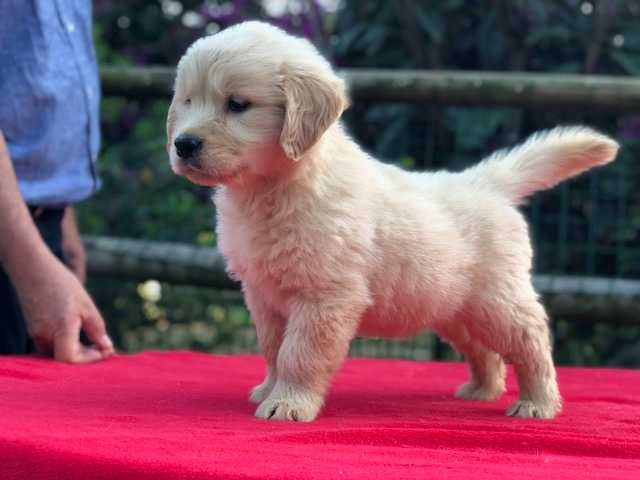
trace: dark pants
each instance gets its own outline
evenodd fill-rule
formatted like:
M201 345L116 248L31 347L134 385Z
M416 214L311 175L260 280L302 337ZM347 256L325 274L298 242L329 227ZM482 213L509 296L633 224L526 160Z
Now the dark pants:
M33 344L27 333L26 327L17 296L13 286L5 272L0 267L0 354L23 354L33 352L34 348ZM35 223L46 244L58 258L63 259L62 246L62 221L65 209L43 209L30 208Z

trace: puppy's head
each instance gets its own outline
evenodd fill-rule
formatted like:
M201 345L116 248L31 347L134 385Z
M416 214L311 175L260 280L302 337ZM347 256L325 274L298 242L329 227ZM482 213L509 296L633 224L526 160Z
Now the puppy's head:
M288 35L280 29L261 22L246 22L195 42L179 62L174 95L167 118L168 150L173 171L201 185L227 184L246 174L265 176L276 175L311 149L328 129L340 116L348 104L344 82L336 76L329 64L308 41Z

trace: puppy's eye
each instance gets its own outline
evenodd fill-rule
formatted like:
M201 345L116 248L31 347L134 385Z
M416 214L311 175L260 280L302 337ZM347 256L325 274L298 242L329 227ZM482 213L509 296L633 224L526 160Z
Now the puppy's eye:
M191 104L191 100L190 98L186 98L184 101L184 103L186 106L190 106Z
M242 113L246 111L251 105L250 101L240 99L235 97L230 97L227 102L227 110L231 113Z

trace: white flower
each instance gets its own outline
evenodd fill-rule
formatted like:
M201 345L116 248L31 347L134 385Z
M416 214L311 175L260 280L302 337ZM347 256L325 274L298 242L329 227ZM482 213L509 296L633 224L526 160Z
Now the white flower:
M137 290L140 297L144 300L151 302L157 302L161 299L162 293L162 288L160 283L156 280L149 280L145 282L138 285Z

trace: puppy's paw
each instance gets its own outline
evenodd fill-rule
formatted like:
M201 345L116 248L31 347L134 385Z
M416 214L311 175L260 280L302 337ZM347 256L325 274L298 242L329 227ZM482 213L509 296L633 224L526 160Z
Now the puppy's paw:
M473 381L469 381L469 382L462 384L455 393L456 398L471 400L491 401L499 398L504 393L505 389L504 383L492 385L479 385Z
M284 420L309 422L314 420L318 414L322 405L322 396L306 390L290 386L277 384L266 399L258 406L255 415L259 418L274 420Z
M316 417L319 409L313 407L308 405L300 404L287 400L266 400L260 404L256 412L256 417L271 420L282 420L308 422L313 421Z
M265 378L265 380L260 384L252 388L250 393L249 400L254 403L258 404L264 401L268 397L270 393L273 388L275 382L271 381L269 378Z
M555 417L560 412L560 406L553 402L536 402L529 400L519 400L507 409L506 416L514 416L524 418L533 418L550 419Z

